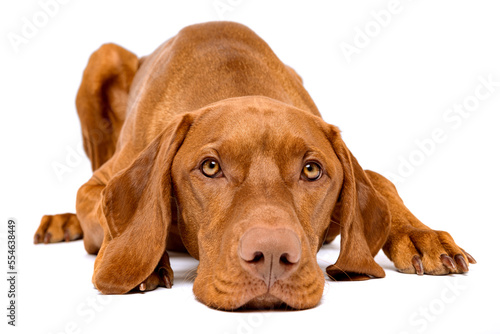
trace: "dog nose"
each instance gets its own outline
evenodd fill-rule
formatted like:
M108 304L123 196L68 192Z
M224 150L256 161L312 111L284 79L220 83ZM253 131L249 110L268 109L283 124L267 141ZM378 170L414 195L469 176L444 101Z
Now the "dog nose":
M289 276L298 268L298 264L301 256L301 245L300 240L296 233L289 229L283 228L276 229L268 228L252 228L243 235L240 241L238 252L241 259L242 267L253 276L263 280L269 288L278 280L283 280Z

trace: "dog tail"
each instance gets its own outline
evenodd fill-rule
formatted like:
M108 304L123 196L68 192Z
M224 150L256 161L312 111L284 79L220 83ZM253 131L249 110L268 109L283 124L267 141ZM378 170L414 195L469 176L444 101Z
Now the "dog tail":
M103 45L92 54L84 71L82 81L76 99L76 105L81 124L84 149L91 162L93 172L113 156L121 129L125 120L130 87L139 65L139 61L136 55L117 45L112 43Z

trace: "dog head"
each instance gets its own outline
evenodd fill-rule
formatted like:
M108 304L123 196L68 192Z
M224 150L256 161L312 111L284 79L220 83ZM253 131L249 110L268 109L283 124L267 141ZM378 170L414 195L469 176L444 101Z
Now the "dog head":
M341 252L336 264L326 269L330 276L353 273L361 277L371 276L384 277L384 272L372 259L386 238L388 210L384 199L377 193L366 175L344 144L337 128L307 112L269 98L253 96L223 100L197 111L179 116L147 147L131 165L113 178L103 193L103 211L112 236L95 280L102 292L122 293L129 291L152 272L165 249L168 230L175 215L182 240L189 253L200 261L194 287L195 296L205 304L218 309L236 309L242 307L272 307L283 303L293 308L302 309L315 306L321 299L325 278L316 261L315 255L323 243L341 232Z

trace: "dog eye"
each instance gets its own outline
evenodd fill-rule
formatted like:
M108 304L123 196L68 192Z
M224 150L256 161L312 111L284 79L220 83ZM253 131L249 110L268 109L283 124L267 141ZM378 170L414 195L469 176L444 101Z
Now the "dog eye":
M207 159L202 163L201 170L204 175L211 178L216 176L221 170L219 163L216 160L212 159Z
M318 180L321 176L322 174L322 170L320 166L316 163L312 162L308 162L308 163L304 165L302 172L302 176L305 180L310 181L314 181Z

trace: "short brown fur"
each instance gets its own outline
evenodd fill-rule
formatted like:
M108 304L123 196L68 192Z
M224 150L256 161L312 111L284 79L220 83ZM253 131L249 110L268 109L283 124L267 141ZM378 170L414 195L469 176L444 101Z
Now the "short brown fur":
M296 72L281 62L265 42L249 29L236 23L218 22L186 27L150 55L140 59L130 52L114 44L105 44L90 57L76 101L81 124L85 150L92 163L93 177L78 190L75 214L44 216L35 236L35 243L74 240L83 237L86 250L96 256L93 284L104 294L120 294L135 290L151 290L159 286L170 287L173 281L167 250L187 251L200 261L194 287L195 296L205 304L218 309L236 309L242 307L271 307L283 303L295 309L313 308L321 299L325 279L314 257L322 245L341 235L341 250L337 262L326 269L330 278L354 280L385 276L384 271L373 259L381 248L400 271L407 273L447 274L467 272L469 263L476 263L472 257L456 245L448 233L430 229L413 216L403 203L391 182L377 173L363 170L343 141L337 128L324 122ZM295 272L270 286L242 269L238 255L239 239L251 227L278 229L285 228L299 239L301 257ZM199 165L208 158L218 161L222 169L221 177L204 176ZM316 181L306 180L301 175L304 164L311 161L320 165L323 174Z

